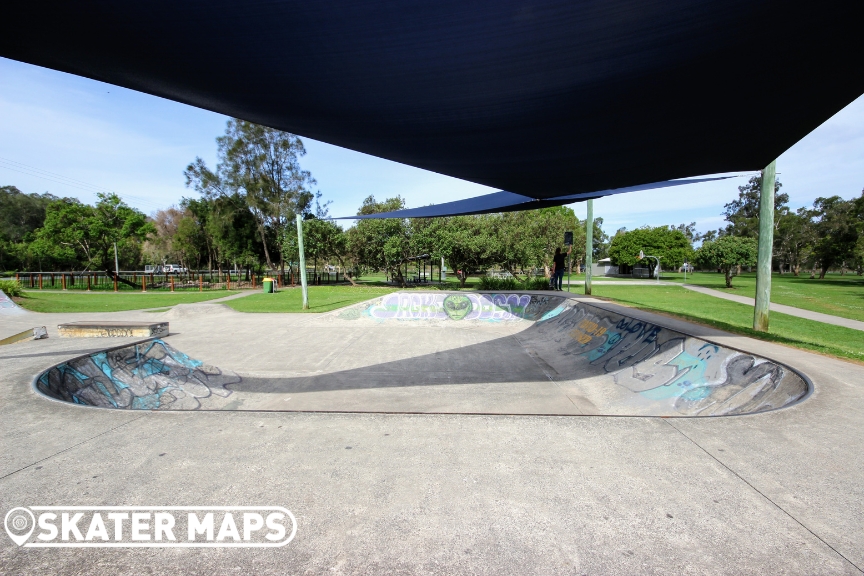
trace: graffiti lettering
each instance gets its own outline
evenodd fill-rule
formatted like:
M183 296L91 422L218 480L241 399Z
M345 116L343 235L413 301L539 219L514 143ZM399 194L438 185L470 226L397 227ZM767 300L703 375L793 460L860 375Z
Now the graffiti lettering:
M532 314L532 296L512 294L419 294L394 293L384 297L368 307L365 312L370 317L375 319L418 320L451 320L518 321ZM339 316L347 319L351 319L358 316L348 314ZM534 309L541 309L535 304Z

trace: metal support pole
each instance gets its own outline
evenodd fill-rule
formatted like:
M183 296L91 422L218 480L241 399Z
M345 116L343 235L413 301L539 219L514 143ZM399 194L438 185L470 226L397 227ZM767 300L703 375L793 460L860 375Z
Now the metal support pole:
M568 289L568 294L571 290L570 291L571 277L571 255L569 251L568 252L568 264L567 268L568 272L568 283L567 281Z
M771 277L773 246L774 218L774 195L776 160L770 163L762 172L762 182L760 200L758 251L756 289L756 295L754 311L754 322L753 327L755 331L767 332L769 328L769 313L771 289Z
M116 241L114 244L115 266L115 284L114 291L117 292L117 279L119 279L119 264L117 246Z
M302 297L302 309L309 309L308 296L308 291L305 258L303 241L302 222L301 214L297 214L296 218L298 238L298 244L299 254Z
M591 272L593 260L593 200L588 199L587 204L586 237L585 279L584 290L585 295L591 295L592 291L591 284Z

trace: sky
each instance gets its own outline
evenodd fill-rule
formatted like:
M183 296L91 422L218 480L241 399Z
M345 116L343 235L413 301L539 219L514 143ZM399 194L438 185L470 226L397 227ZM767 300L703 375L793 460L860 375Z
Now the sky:
M179 103L80 77L0 58L0 185L14 185L27 194L47 192L94 203L97 192L115 191L129 204L148 214L179 203L182 197L198 197L194 191L185 187L183 169L198 155L214 168L217 161L215 138L223 133L228 117ZM308 154L301 159L301 166L312 173L333 217L354 215L365 197L373 194L378 200L401 195L409 208L462 199L495 191L494 189L312 140L300 134ZM864 188L864 100L861 96L785 152L777 161L777 170L792 209L811 205L817 197L838 195L846 199L858 196ZM695 222L700 232L723 226L722 206L738 197L737 187L746 183L747 176L717 182L620 195L594 200L594 214L604 219L603 229L611 235L618 229ZM585 203L571 205L580 219L585 217Z

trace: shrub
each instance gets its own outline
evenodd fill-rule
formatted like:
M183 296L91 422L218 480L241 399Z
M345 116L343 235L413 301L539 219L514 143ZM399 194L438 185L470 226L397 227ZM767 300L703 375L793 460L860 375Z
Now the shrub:
M550 280L543 276L538 277L527 277L523 284L523 289L528 290L546 290L550 288Z
M12 297L22 297L22 288L20 283L16 280L0 280L0 288L7 296Z
M518 284L514 278L497 278L486 276L482 276L480 279L480 290L515 290L518 288Z

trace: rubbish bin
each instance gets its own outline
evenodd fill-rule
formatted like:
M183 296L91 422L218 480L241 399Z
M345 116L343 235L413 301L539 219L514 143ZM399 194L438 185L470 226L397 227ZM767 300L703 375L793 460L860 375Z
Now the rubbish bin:
M272 278L268 278L264 277L263 280L263 293L274 293L274 282Z

